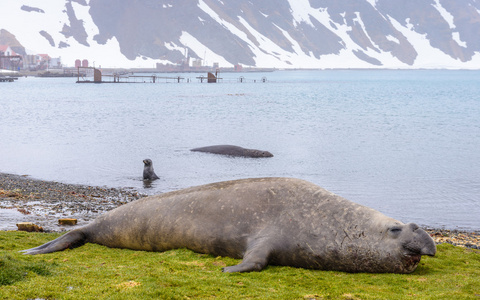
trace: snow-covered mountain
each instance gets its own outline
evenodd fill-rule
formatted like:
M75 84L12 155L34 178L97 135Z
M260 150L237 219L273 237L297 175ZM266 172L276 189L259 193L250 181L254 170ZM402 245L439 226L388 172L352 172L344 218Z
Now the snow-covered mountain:
M277 0L269 1L235 0L53 0L46 1L30 0L0 0L0 28L15 36L16 40L28 51L48 54L52 57L61 57L63 64L73 66L75 59L86 59L104 67L155 67L156 63L177 64L188 56L194 59L202 59L207 66L217 62L222 67L231 67L237 64L248 66L284 68L461 68L480 69L480 0Z

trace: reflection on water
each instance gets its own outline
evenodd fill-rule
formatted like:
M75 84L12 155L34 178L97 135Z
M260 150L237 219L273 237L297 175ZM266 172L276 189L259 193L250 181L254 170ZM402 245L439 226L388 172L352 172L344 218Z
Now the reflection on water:
M0 207L0 228L1 228L5 230L17 230L17 228L16 224L20 222L24 222L25 218L25 216L21 213L15 209L1 209Z
M196 74L181 74L187 78L192 78L191 83L123 84L75 84L73 79L22 78L11 84L0 84L0 108L2 112L0 132L0 171L70 183L130 187L151 194L217 181L249 177L282 176L303 178L354 201L374 208L402 221L451 228L480 229L480 153L480 83L480 71L292 71L290 72L222 74L224 78L244 77L248 79L268 78L267 83L238 83L200 84L195 81ZM275 157L264 159L235 158L188 151L192 148L216 144L229 144L270 151ZM144 157L152 158L159 180L147 184L142 179Z

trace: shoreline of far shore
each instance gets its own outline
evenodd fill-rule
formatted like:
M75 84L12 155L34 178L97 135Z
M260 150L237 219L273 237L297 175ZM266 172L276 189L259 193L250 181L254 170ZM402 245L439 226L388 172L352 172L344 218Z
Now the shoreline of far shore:
M0 173L0 230L17 230L16 224L20 222L31 222L43 228L45 232L58 231L65 231L84 226L103 213L119 206L141 198L147 196L131 189L125 188L113 188L61 183L52 181L47 181L30 178L29 176ZM475 249L480 249L480 231L468 231L431 228L427 226L425 230L430 234L437 244L444 243ZM74 226L59 225L58 218L73 218L79 222Z

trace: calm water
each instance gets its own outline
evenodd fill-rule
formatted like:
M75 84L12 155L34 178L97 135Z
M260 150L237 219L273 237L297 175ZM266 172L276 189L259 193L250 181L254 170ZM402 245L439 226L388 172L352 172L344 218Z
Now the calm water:
M75 79L20 78L16 83L0 83L0 172L29 175L35 178L71 183L117 187L131 187L145 193L153 194L211 182L249 177L284 176L306 179L357 203L372 207L401 221L454 229L480 230L480 71L385 71L281 71L269 73L221 74L225 78L234 80L217 84L196 83L195 74L184 74L192 83L120 84L75 84ZM215 144L231 144L271 151L276 156L268 159L232 158L188 151L192 148ZM145 188L142 177L143 158L152 158L156 173L162 178ZM248 83L236 83L235 79L243 75ZM258 82L265 75L267 83Z

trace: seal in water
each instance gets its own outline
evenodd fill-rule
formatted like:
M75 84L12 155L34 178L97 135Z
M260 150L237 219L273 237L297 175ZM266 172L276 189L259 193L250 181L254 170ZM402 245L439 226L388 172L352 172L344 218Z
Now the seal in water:
M143 160L144 164L143 177L144 180L155 180L160 178L155 174L153 167L153 164L151 159L147 159Z
M210 146L191 149L191 151L211 153L231 156L244 157L258 158L263 157L273 157L273 154L267 151L258 150L254 149L248 149L237 146L231 145L213 145L215 146Z
M414 271L423 255L435 255L436 247L432 238L415 224L406 224L386 216L375 210L349 201L309 182L290 178L254 178L208 184L144 198L119 207L99 217L92 223L82 228L76 229L54 240L35 248L24 250L25 254L43 254L80 246L87 242L100 244L110 247L152 251L163 251L180 248L187 248L197 252L243 259L240 264L223 268L223 272L239 272L260 271L269 264L315 269L352 272L395 273L409 273Z

